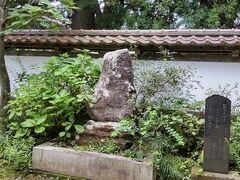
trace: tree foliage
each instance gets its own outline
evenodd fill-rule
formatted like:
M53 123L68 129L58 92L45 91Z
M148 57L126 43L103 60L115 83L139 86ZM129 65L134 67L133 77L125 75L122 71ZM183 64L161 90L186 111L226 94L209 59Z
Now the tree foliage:
M148 1L144 0L105 0L98 2L92 0L85 3L89 6L84 6L84 1L78 1L78 6L93 11L93 8L96 15L96 28L113 29L118 29L122 27L130 29L152 29L173 28L177 28L180 26L187 28L232 28L238 26L234 21L238 18L238 14L240 11L239 0L230 0L226 1L218 0L155 0ZM95 5L90 7L89 4L91 2Z
M100 1L94 0L59 0L60 4L57 8L52 5L50 0L24 0L18 1L12 0L8 7L17 12L12 15L12 19L16 24L14 25L19 25L18 21L24 22L22 27L47 28L52 28L56 29L59 25L67 27L71 20L73 21L72 28L77 29L118 29L122 28L135 29L152 29L173 28L177 28L180 26L186 28L232 28L238 26L237 19L239 19L240 5L239 7L240 0L230 0L226 1L218 0L156 0L149 1L143 0L104 0ZM73 11L71 10L74 5L79 7ZM19 14L23 14L23 17L19 17ZM25 17L28 21L22 21ZM26 26L30 21L30 25ZM26 15L26 14L31 15L31 17Z
M7 25L7 29L9 30L24 29L58 29L63 28L70 24L70 20L65 17L63 12L62 9L65 10L71 11L74 5L74 3L70 0L65 0L61 1L63 5L58 8L57 8L48 0L41 0L39 1L30 1L27 3L24 1L20 1L10 3L8 7Z
M184 0L182 1L178 1L177 6L177 12L183 19L183 23L189 28L232 28L236 26L238 25L233 23L235 19L238 18L238 14L240 11L239 0L229 0L225 1L219 0L198 0L188 1Z
M140 0L129 0L128 5L129 3L128 8L126 16L126 26L132 29L138 28L139 29L152 29L167 28L171 28L171 27L175 20L174 13L176 7L174 1L170 0L165 0L161 1L157 0L150 1Z

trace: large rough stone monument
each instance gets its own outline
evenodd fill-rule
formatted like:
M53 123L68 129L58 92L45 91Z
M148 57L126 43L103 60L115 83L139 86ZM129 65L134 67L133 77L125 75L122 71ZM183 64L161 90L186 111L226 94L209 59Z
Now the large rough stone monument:
M129 54L127 49L124 49L106 53L104 57L104 61L102 73L96 87L94 95L94 101L89 105L88 109L88 113L91 118L85 125L85 130L83 134L76 136L76 140L81 144L85 144L89 142L98 142L111 137L111 134L119 125L118 121L123 118L133 113L134 107L133 103L135 99L135 89L133 85L133 68L132 59ZM124 135L115 138L116 143L124 146L128 142L124 139L129 135Z
M229 146L228 144L230 136L230 131L231 109L231 101L225 97L217 95L214 95L206 99L205 118L205 124L204 147L204 158L203 167L204 171L213 172L217 173L228 174L229 170Z
M100 121L111 121L115 122L122 118L127 116L133 113L134 108L132 102L134 98L135 94L135 89L133 85L133 69L132 60L129 54L127 49L117 50L118 51L109 52L104 55L104 61L102 73L100 77L99 82L97 83L94 95L95 100L90 104L88 112L90 116L93 120Z

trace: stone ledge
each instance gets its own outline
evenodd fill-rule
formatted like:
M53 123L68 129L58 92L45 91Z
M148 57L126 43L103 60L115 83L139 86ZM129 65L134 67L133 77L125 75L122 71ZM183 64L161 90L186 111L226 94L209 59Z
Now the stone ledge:
M34 170L38 170L71 176L84 178L94 180L155 180L156 178L154 172L153 167L150 163L142 162L135 161L130 158L123 157L114 155L110 155L102 153L91 152L81 151L77 151L70 149L52 146L54 145L50 143L46 143L41 145L40 145L33 148L32 167Z
M240 176L236 176L229 174L224 174L209 172L205 172L199 167L193 167L192 170L192 180L240 180Z
M126 139L130 139L131 134L124 133L120 136L112 138L112 132L114 132L120 125L120 123L116 122L99 122L91 120L89 120L85 125L85 131L79 135L76 135L75 139L77 144L82 145L99 142L105 141L106 139L110 138L117 144L123 147L125 147L128 142L130 142Z

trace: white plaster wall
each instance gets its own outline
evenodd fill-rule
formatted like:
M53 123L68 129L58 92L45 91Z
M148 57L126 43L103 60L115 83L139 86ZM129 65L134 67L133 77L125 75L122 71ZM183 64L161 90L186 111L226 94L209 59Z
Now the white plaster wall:
M218 89L219 84L223 86L227 84L231 84L240 83L240 63L226 62L216 62L184 61L167 62L155 61L151 61L158 66L162 63L169 63L175 66L186 67L190 66L196 69L196 77L203 77L199 79L204 89L199 88L194 90L192 92L196 97L197 100L202 100L207 97L206 92L207 88ZM17 83L15 81L18 73L23 71L24 68L28 73L36 73L40 72L43 65L50 57L32 56L6 56L6 61L7 67L10 76L11 86L12 90L17 87ZM232 96L231 100L235 101L236 97Z
M10 80L12 90L16 88L17 86L17 82L16 82L18 74L24 72L22 71L26 71L28 74L37 73L41 72L41 68L47 61L50 57L32 56L5 56L5 59L8 72Z
M229 91L236 83L240 83L240 63L226 62L203 62L199 61L184 61L166 62L175 66L179 66L185 68L190 67L195 69L196 70L196 74L195 75L196 79L200 81L202 88L193 89L192 92L196 97L197 100L202 100L206 98L207 98L208 94L207 93L208 89L210 88L214 90L218 90L219 89L219 85L223 87L227 86ZM234 102L235 102L237 98L234 92L233 92L231 96L229 98ZM160 64L162 62L157 62L155 61L156 64ZM239 87L238 90L240 91Z

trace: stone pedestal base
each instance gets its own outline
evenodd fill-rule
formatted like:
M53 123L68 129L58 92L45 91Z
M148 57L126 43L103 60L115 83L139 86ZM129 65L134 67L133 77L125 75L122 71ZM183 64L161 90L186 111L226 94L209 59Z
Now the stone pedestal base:
M233 172L228 174L224 174L208 172L204 172L202 168L197 167L193 167L195 168L192 168L192 180L240 180L240 176L234 173Z
M121 125L117 122L98 122L91 120L87 122L85 126L85 132L82 134L76 136L76 140L79 145L84 145L90 143L101 142L109 138L112 138L112 132ZM113 138L114 141L118 144L122 146L124 146L129 142L125 139L129 136L126 134L125 134L120 137Z

